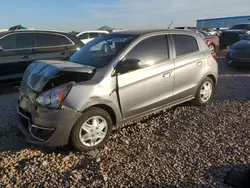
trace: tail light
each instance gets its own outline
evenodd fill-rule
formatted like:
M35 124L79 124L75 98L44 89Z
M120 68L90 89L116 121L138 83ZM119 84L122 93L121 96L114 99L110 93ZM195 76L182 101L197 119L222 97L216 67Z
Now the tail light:
M212 57L216 60L217 56L218 55L214 52L211 52Z

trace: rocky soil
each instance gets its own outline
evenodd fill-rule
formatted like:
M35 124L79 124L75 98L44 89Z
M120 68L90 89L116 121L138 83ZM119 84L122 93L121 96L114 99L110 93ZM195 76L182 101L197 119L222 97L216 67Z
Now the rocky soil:
M102 149L85 154L76 152L68 147L58 148L39 148L26 142L16 127L16 104L17 92L1 93L0 98L0 187L229 187L223 182L228 172L233 169L244 171L250 167L250 79L250 69L238 69L225 67L223 59L219 59L220 77L213 103L205 107L197 107L187 103L153 115L129 124L117 127L106 145Z

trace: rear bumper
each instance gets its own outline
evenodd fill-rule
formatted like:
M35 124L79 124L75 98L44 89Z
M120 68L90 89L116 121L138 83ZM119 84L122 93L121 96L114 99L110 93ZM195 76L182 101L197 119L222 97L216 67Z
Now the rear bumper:
M62 146L68 144L70 133L73 126L76 121L81 115L81 113L68 109L63 108L58 110L51 110L45 109L38 107L36 110L29 112L25 109L21 108L18 102L17 111L19 116L19 120L17 123L18 127L24 135L27 141L34 144L54 147L55 146Z

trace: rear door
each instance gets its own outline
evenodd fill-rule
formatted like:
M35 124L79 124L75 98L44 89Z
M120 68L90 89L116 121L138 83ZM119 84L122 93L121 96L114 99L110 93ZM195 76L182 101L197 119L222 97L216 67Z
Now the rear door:
M138 59L141 61L142 65L140 69L128 72L124 72L118 75L118 79L119 95L123 117L126 118L146 112L167 104L168 104L172 96L174 79L174 65L173 60L170 59L169 47L166 35L162 34L144 39L132 48L125 57L125 59Z
M33 61L32 45L33 41L32 39L34 34L30 33L14 33L5 36L0 39L0 45L2 46L3 50L4 51L0 51L0 84L12 82L19 82L21 79L25 70L29 64Z
M69 51L68 51L67 47L72 46L75 44L69 39L63 35L59 34L51 33L43 33L35 32L34 35L35 42L33 50L34 58L34 59L38 60L39 59L48 59L61 60L65 58L69 55Z
M174 89L173 96L174 94L174 99L177 100L184 98L189 97L195 94L199 82L203 76L204 72L204 60L202 52L199 49L199 45L196 38L195 37L191 35L181 34L172 34L171 36L174 48L174 54L175 74Z

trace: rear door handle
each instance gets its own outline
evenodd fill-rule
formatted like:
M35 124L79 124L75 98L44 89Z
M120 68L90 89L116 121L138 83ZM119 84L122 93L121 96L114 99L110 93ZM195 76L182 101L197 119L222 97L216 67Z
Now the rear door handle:
M25 56L24 56L20 59L25 59L26 60L31 58L31 57L27 55Z
M202 64L202 62L200 60L198 63L197 61L197 66L201 66Z
M66 55L66 52L63 52L59 55Z
M170 71L168 72L164 74L163 73L163 78L169 78L171 75L172 71Z

